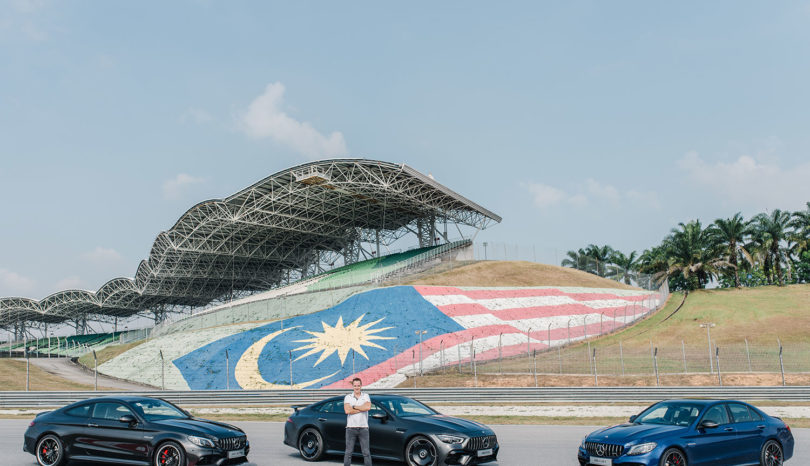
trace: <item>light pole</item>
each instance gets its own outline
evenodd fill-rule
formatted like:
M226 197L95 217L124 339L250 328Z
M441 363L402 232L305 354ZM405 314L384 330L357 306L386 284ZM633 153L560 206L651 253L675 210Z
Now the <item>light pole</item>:
M484 260L487 260L487 251L486 251L488 244L488 242L483 242L484 252L485 257Z
M419 337L419 347L420 359L419 364L420 376L424 375L423 374L422 348L422 336L428 332L425 330L416 330L415 332Z
M712 347L711 343L710 330L713 327L715 327L715 323L708 322L700 324L700 328L706 328L707 332L707 338L708 348L710 367L710 373L713 373Z
M527 356L531 355L530 350L530 337L531 327L529 327L526 333L527 337Z

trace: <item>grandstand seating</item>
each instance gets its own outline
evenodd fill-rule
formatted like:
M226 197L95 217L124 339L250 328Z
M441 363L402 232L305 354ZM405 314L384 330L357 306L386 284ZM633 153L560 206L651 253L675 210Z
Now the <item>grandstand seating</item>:
M11 347L11 355L20 357L25 355L23 348L26 344L29 349L29 356L34 357L40 357L49 355L60 357L70 357L79 356L93 350L98 350L117 341L122 332L105 333L69 336L63 337L52 337L13 343ZM8 354L8 345L0 347L0 353Z

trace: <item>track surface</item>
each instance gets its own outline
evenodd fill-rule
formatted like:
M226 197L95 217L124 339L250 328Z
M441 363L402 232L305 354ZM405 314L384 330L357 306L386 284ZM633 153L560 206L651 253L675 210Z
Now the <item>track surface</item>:
M578 465L576 458L576 449L583 436L596 428L587 426L564 426L494 425L494 429L501 445L500 460L496 463L488 463L493 466L556 465ZM304 466L314 464L329 466L342 464L342 458L332 457L318 463L308 463L302 460L296 451L282 444L284 422L241 422L232 422L247 431L251 444L250 465L263 466ZM25 420L0 420L0 451L2 451L2 464L9 466L31 466L36 464L32 456L21 449L23 434L29 421ZM796 440L796 448L793 459L786 464L799 466L810 463L810 429L792 429ZM382 462L374 461L376 466L392 466L400 463ZM362 460L355 459L354 464L362 464ZM70 466L78 466L75 462Z
M84 369L76 364L72 363L69 358L53 358L31 358L30 363L37 366L43 370L54 375L79 383L85 384L92 387L94 384L94 373ZM99 374L98 381L99 387L120 390L131 390L140 391L153 389L145 385L137 384L104 376Z

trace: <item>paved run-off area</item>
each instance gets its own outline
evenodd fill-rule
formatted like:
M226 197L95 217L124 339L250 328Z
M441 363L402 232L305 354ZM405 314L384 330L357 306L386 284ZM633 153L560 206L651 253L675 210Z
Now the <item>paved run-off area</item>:
M591 426L512 425L492 425L502 445L498 463L489 463L495 466L538 466L577 465L576 456L576 449L584 435L596 428ZM260 466L289 466L310 464L301 459L296 450L282 444L284 422L233 422L246 431L251 444L250 464ZM23 434L29 420L0 420L0 449L3 453L3 465L12 466L30 466L35 464L33 456L23 452L21 448ZM796 440L796 448L793 459L786 464L799 466L810 463L810 429L792 429ZM328 465L342 464L342 458L330 457L319 464ZM396 463L374 461L379 466L388 466ZM354 464L363 464L356 460Z

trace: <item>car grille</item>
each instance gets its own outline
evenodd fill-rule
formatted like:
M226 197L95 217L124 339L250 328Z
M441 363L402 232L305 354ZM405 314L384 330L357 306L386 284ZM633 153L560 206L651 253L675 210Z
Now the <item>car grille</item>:
M585 448L589 454L599 457L617 457L622 455L624 449L623 445L592 442L585 442Z
M241 436L239 437L234 437L219 439L217 442L217 446L221 449L230 451L231 450L238 450L244 448L246 444L246 436Z
M495 435L489 435L491 436L474 437L470 438L467 445L467 449L472 450L479 450L493 448L497 445L497 439Z

